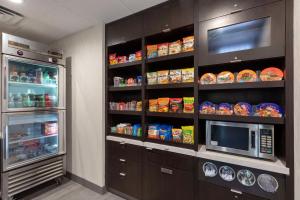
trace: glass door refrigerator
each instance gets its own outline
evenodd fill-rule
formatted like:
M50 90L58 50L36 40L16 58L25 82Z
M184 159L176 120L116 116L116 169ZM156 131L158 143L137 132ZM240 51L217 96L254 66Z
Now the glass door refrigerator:
M3 33L2 36L2 50L1 55L2 59L1 92L1 157L2 164L1 183L1 194L2 200L11 199L17 194L51 180L55 179L59 182L60 178L64 175L66 170L65 165L66 144L65 127L66 115L65 104L66 70L62 63L62 54L49 51L47 46L31 41Z

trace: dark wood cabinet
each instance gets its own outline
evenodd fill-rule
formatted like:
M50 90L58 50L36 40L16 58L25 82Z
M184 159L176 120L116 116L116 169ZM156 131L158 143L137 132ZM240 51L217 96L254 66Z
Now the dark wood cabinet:
M160 33L165 30L170 29L174 29L185 26L193 24L194 8L194 0L173 0L168 2L167 2L155 7L149 9L143 12L144 14L144 35L147 36L155 34Z
M219 18L201 22L199 26L199 66L219 64L252 60L280 57L285 56L285 32L284 28L277 28L280 27L285 27L285 5L283 1L273 3L229 15Z
M121 143L109 141L107 143L108 147L107 150L109 155L107 159L108 163L107 167L108 179L108 186L109 188L117 191L134 198L141 199L141 193L142 163L142 149L141 147L128 144Z
M193 163L194 159L188 156L183 156L176 154L153 149L147 149L144 151L143 174L143 200L162 200L166 199L179 200L185 199L186 200L193 200L194 196L194 180L193 171L194 167ZM177 166L174 164L177 163Z
M134 15L133 15L114 22L107 25L106 28L106 44L107 46L111 46L123 43L140 38L143 36L143 15L139 13Z
M260 6L277 1L279 0L209 0L211 1L203 0L197 0L199 1L198 6L199 6L198 13L199 11L198 17L199 15L198 21L203 21L208 20L226 15L231 14L245 10L256 7Z
M215 200L219 199L226 200L268 200L263 198L262 198L251 195L245 194L240 192L233 189L226 188L212 184L207 182L201 181L199 181L198 190L198 200Z

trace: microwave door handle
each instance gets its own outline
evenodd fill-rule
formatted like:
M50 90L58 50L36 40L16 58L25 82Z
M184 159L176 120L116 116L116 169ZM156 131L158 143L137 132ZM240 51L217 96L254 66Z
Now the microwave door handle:
M251 139L250 137L251 143L251 147L252 149L256 149L256 140L257 142L256 138L257 132L252 130L251 130Z

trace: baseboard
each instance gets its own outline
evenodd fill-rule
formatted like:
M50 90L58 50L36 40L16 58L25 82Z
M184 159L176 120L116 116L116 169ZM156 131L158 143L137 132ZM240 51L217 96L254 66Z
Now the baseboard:
M101 187L87 180L80 177L69 172L67 172L66 175L66 177L79 184L84 186L85 187L89 188L91 190L100 194L104 194L106 193L106 189L105 187Z
M108 186L107 190L112 193L123 198L127 200L139 200L135 198L121 192L112 188L109 188Z

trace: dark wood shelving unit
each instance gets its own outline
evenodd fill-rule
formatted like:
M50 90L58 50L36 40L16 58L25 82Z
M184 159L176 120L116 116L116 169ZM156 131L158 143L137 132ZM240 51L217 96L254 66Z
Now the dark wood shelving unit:
M186 88L192 88L194 87L194 83L174 83L172 84L162 84L152 85L148 85L147 84L146 89L151 90L167 89L171 89Z
M109 110L109 112L108 113L112 115L132 115L141 116L143 113L139 111L119 111Z
M110 69L117 69L122 68L135 66L142 65L143 61L135 61L133 62L129 62L120 64L110 65L107 67Z
M118 87L110 86L108 90L111 92L127 91L137 91L142 90L142 86L132 86Z
M199 119L204 120L223 121L242 122L251 123L255 123L274 124L281 124L281 125L285 123L285 119L283 118L266 117L248 116L225 115L216 115L200 114L199 117Z
M165 61L174 60L180 59L182 58L193 57L195 53L193 52L195 51L190 51L192 52L185 52L172 55L163 56L154 58L146 59L146 63L152 63Z
M147 138L146 137L145 142L150 142L160 144L172 146L177 147L189 149L193 149L192 150L194 149L194 145L192 144L176 143L172 141L165 141L158 139L153 139Z
M146 116L158 117L162 117L177 118L192 119L193 119L194 115L193 113L179 113L163 112L151 112L147 111Z
M283 80L281 81L269 81L261 82L263 81L258 82L240 83L235 83L221 84L217 84L203 85L199 84L199 90L222 90L241 89L251 89L276 88L284 88L285 86L285 81Z

